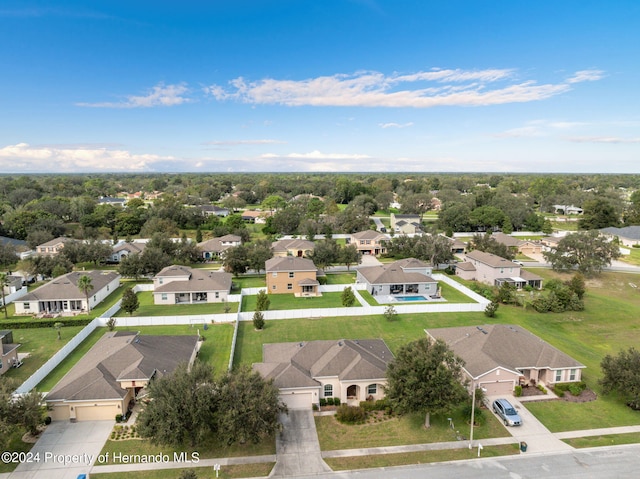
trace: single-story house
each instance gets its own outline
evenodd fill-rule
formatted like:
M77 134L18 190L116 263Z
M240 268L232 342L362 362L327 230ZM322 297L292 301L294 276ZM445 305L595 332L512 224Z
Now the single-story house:
M349 244L355 245L360 254L375 255L385 254L387 250L386 242L389 241L389 236L374 230L367 230L351 234L346 239L346 243Z
M465 254L467 250L467 243L464 242L457 238L451 238L447 237L449 240L451 244L451 251L454 255L457 254Z
M417 294L429 296L436 296L438 291L437 281L431 277L433 267L415 258L406 258L392 263L375 266L358 268L356 282L367 284L367 290L373 295L413 295Z
M581 380L581 373L585 366L522 327L514 325L493 324L489 325L426 329L428 337L443 340L453 352L465 361L464 371L469 382L470 391L474 386L487 389L485 395L511 395L516 385L535 385L539 383L546 385L562 382L577 382Z
M266 224L266 218L271 216L271 211L266 211L246 210L241 213L242 220L251 223L262 224Z
M466 262L456 264L456 275L466 280L473 280L493 286L498 286L506 282L512 284L519 289L527 285L538 289L542 287L542 278L532 273L524 271L520 265L512 261L490 253L475 250L466 254Z
M222 257L225 250L232 247L239 246L242 244L241 236L230 234L210 239L197 244L197 248L202 254L202 258L206 261L208 261Z
M263 362L253 364L253 368L267 380L272 379L280 391L280 399L291 409L311 409L313 404L319 404L321 398L340 398L342 403L356 405L365 400L376 400L384 397L384 387L386 383L386 371L388 363L393 359L393 355L382 339L368 339L366 340L324 340L301 342L263 344Z
M601 233L609 238L613 239L618 238L621 244L628 247L632 247L640 245L640 226L627 226L622 228L610 227L600 229Z
M419 234L423 232L421 223L420 216L415 214L399 214L391 213L390 218L390 225L396 234Z
M540 242L528 240L522 240L500 232L493 233L491 237L501 244L505 245L510 249L524 255L533 254L540 254L542 251L542 245Z
M23 280L21 276L13 275L6 275L6 285L3 285L2 288L5 295L9 295L14 293L20 290L24 287L23 284ZM0 303L1 305L1 298Z
M137 398L150 381L172 373L180 363L193 364L199 348L198 336L149 336L129 331L107 332L46 395L47 413L53 420L71 420L71 422L89 420L114 420L117 414L126 414Z
M202 205L197 207L201 212L202 215L207 217L212 216L225 217L230 214L230 210L227 208L221 207L214 205Z
M0 344L2 348L0 360L0 376L7 372L12 367L16 367L21 364L18 358L18 349L20 345L13 343L13 336L12 331L6 330L0 330Z
M40 255L47 255L51 256L60 253L64 247L66 243L74 242L78 242L78 240L72 238L64 237L59 237L54 239L40 245L36 246L36 253Z
M113 263L120 263L123 257L128 256L132 254L141 254L144 250L147 244L143 242L130 242L122 241L113 246L112 253L108 260Z
M98 200L98 204L103 205L107 205L119 207L124 208L126 204L127 200L128 199L106 196L101 196Z
M274 256L279 257L290 256L305 257L309 257L314 250L315 246L315 242L302 239L282 239L272 243L272 248Z
M578 215L583 214L583 209L572 205L560 205L556 204L558 205L553 205L554 211L555 214L570 215Z
M161 270L154 278L154 288L153 292L154 304L186 304L222 302L226 300L232 285L232 275L225 272L197 269L179 265L171 265Z
M108 271L76 271L60 276L41 286L14 302L16 315L59 314L63 316L67 316L79 314L95 307L120 286L120 277L119 273ZM87 299L84 292L79 289L78 284L79 279L84 276L89 276L93 288L89 293L89 305L87 305Z
M265 262L267 290L269 294L289 294L293 293L296 296L321 296L319 289L319 281L317 280L318 270L314 263L309 259L296 256L272 257Z

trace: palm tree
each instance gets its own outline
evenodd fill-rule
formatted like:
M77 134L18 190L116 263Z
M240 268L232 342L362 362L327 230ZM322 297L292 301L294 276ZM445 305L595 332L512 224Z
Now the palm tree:
M82 275L78 280L77 286L85 295L87 303L87 312L91 311L90 310L89 298L89 294L94 288L91 277L86 275Z
M2 299L2 304L4 311L5 319L8 319L7 305L5 303L5 292L4 290L5 286L9 286L10 283L8 275L4 272L3 272L1 273L0 274L0 287Z

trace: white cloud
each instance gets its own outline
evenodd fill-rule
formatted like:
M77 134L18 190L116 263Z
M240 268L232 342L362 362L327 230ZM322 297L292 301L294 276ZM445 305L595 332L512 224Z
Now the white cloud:
M510 129L503 132L491 135L498 138L506 138L529 137L536 137L544 135L542 131L539 127L533 126L526 126L522 127Z
M148 154L134 154L124 149L110 149L102 147L72 146L55 147L49 146L32 146L26 143L20 143L15 145L10 145L0 148L0 170L7 172L49 172L110 171L150 171L154 163L162 161L174 161L174 157L164 157Z
M391 128L404 128L408 127L413 126L414 122L409 122L402 124L397 123L393 122L388 122L390 123L380 123L379 126L384 129Z
M210 141L205 143L206 145L219 146L226 146L249 145L253 145L276 144L286 144L285 141L270 139L260 139L256 140L230 140L214 141Z
M596 81L601 79L605 77L605 72L601 70L589 69L591 70L584 70L578 71L571 77L565 81L570 84L578 83L586 81Z
M161 83L152 88L146 95L139 96L131 95L126 97L126 99L118 102L97 102L93 103L87 102L78 103L75 105L83 107L106 108L146 108L160 106L174 106L193 101L184 95L190 91L185 84L181 84L165 85Z
M555 133L556 130L568 130L587 125L587 123L581 122L560 121L540 120L533 120L526 123L525 126L513 128L499 133L494 134L491 136L498 138L534 137L548 136Z
M529 80L516 82L513 78L513 71L508 69L493 69L470 71L458 70L434 70L403 75L397 74L387 75L369 71L318 77L301 80L279 80L268 78L257 81L248 81L241 77L231 80L228 89L216 84L204 90L218 100L235 100L253 104L278 104L290 106L336 106L428 108L438 106L475 106L536 101L546 99L570 90L570 83L600 79L604 73L598 70L585 70L577 73L567 82L542 84Z
M627 144L640 143L640 137L630 138L626 138L610 136L611 137L601 136L583 136L581 137L575 137L567 138L567 140L571 142L582 143L599 143L612 144L625 143Z
M284 155L271 154L269 153L261 155L261 158L279 158L302 159L335 159L354 160L367 159L371 156L360 154L326 153L323 153L317 150L306 153L291 153Z

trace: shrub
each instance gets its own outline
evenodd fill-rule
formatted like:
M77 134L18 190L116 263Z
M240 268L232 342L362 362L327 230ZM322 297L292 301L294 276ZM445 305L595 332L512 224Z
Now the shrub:
M537 389L541 391L543 394L547 394L547 390L542 384L538 384L537 387Z
M254 315L253 316L253 322L255 329L260 330L262 330L264 326L265 322L263 313L260 311L255 311Z
M327 399L325 398L320 398L319 403L321 407L327 406Z
M364 409L358 406L350 406L345 404L339 406L336 413L336 419L342 423L353 424L361 423L365 421L366 415Z
M579 396L585 388L586 387L583 382L582 385L579 383L574 383L569 385L569 392L574 396Z
M375 402L371 401L360 401L360 406L365 412L369 412L377 410L377 408Z
M520 385L516 385L514 389L514 394L517 398L518 397L522 396L522 386Z
M482 409L478 407L475 407L474 414L474 426L480 426L484 424L486 419ZM464 417L465 417L470 425L471 421L472 405L470 401L469 403L465 405L462 411Z
M319 409L318 405L314 403L313 405L312 403L312 410L314 411L318 411Z
M499 307L499 303L495 301L491 301L486 307L484 311L485 316L492 318L495 317L497 311Z
M122 414L116 414L115 419L116 422L118 423L122 422L123 417Z

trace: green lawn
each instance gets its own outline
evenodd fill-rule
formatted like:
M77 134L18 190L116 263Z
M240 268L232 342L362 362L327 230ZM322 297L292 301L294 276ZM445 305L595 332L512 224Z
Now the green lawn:
M194 467L193 470L199 479L213 479L217 478L221 479L267 477L276 463L258 463L256 464L229 465L221 466L219 471L214 471L213 467ZM175 479L186 467L179 469L159 469L147 471L127 471L126 475L127 479ZM94 479L120 479L123 473L103 473L99 474L93 473L90 475Z
M567 439L563 441L575 448L584 448L608 446L640 443L640 433L627 433L623 434L615 434L599 436L593 436L578 438Z
M315 417L316 426L320 443L321 450L332 450L405 445L455 441L457 435L467 438L471 435L467 418L463 416L462 408L458 409L450 414L432 416L430 422L432 426L428 429L424 428L425 415L421 414L410 414L376 422L357 425L349 425L343 424L336 420L334 416L325 416ZM474 427L474 439L480 439L509 436L508 432L497 418L487 410L483 410L486 420L484 425ZM455 429L451 429L447 417L452 417Z
M451 303L475 303L476 301L459 291L445 283L439 281L438 285L442 290L442 297ZM396 302L388 303L379 303L367 290L360 290L359 293L368 304L372 306L378 306L381 304L405 304ZM429 301L422 302L413 302L409 304L422 304L429 303Z
M630 255L624 255L619 258L620 260L625 262L636 266L640 265L640 248L627 248L630 249Z
M341 292L329 292L317 297L295 297L294 294L269 294L270 303L269 310L273 311L280 310L323 308L335 308L342 307L341 298ZM255 311L257 295L249 295L243 297L242 307L241 311Z
M351 272L335 273L330 273L326 274L327 285L343 284L348 285L346 284L351 284L355 283L355 279L356 275L355 271Z
M257 276L244 276L233 278L234 290L237 289L238 293L242 288L266 288L266 281L264 275Z
M171 316L209 314L220 314L225 313L225 307L229 307L229 312L236 312L238 307L238 303L210 303L190 304L156 305L153 302L153 293L149 291L137 293L140 304L139 309L132 316ZM119 317L129 316L129 314L121 310L114 316Z

